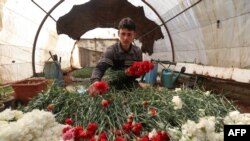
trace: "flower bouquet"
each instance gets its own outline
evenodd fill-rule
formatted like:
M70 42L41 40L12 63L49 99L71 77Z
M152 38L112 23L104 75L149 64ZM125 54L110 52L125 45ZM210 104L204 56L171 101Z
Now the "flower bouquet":
M150 61L138 61L136 62L135 62L125 70L116 70L108 69L105 74L103 78L110 86L110 88L120 89L124 89L125 88L130 89L136 86L135 78L136 79L152 70L154 66Z
M147 73L154 68L153 62L152 64L150 61L142 61L140 62L135 62L128 68L128 72L130 76L141 76Z

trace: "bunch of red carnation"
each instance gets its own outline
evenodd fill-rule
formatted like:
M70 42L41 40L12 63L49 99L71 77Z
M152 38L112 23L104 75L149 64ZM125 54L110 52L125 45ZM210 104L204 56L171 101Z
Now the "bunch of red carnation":
M142 133L142 127L143 129L142 123L137 122L137 124L134 120L135 116L132 112L128 117L127 122L123 123L122 125L122 129L114 129L112 133L116 136L114 141L125 141L128 139L126 135L130 135L138 137L136 141L168 141L170 140L168 135L166 131L162 130L158 130L154 129L150 132ZM107 132L103 131L98 134L96 134L97 129L98 131L98 126L96 123L92 122L89 123L85 129L83 126L79 126L73 127L73 121L69 118L65 119L65 124L70 125L62 129L62 137L64 141L70 140L75 141L80 141L84 140L93 141L108 141L108 136L109 136Z
M154 68L154 66L152 62L148 61L141 61L139 62L135 62L132 64L133 65L129 67L128 70L130 76L140 76L147 73Z
M92 122L88 124L85 130L84 129L82 126L73 127L69 126L65 127L62 132L63 132L63 136L62 134L63 140L71 140L73 139L75 141L79 141L83 139L86 139L96 141L95 136L95 131L96 133L98 126L94 123ZM99 140L107 141L107 136L106 132L101 132L98 137L98 141Z
M154 132L156 133L150 133L138 138L137 141L169 141L170 139L167 133L168 132L161 130L163 131L159 130L157 131ZM150 134L152 135L149 135Z

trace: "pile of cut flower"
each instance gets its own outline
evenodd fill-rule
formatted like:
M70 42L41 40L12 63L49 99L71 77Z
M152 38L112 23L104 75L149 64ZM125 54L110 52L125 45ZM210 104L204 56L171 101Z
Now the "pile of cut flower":
M144 89L138 88L128 91L118 91L111 89L105 93L93 97L87 94L69 93L63 88L52 85L49 90L40 94L29 102L27 106L22 109L25 113L36 109L51 111L55 116L57 122L69 125L63 131L62 139L67 140L90 140L127 141L131 140L144 141L187 140L223 140L223 126L225 123L230 124L245 121L249 123L249 116L235 112L230 115L230 112L237 110L224 96L216 94L212 94L208 91L206 92L199 89L194 90L185 88L172 91L165 89L148 88ZM236 121L240 116L242 120Z
M24 113L22 111L7 109L4 110L4 111L0 113L0 140L3 141L32 141L30 140L37 141L46 141L44 140L52 141L58 141L61 137L61 130L67 125L60 124L55 120L54 115L50 112L42 110L35 109L30 112Z

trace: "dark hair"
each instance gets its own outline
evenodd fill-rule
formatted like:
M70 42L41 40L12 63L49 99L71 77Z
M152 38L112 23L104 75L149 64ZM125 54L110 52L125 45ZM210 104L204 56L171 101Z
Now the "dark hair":
M125 28L129 30L136 31L136 26L134 22L131 18L127 17L125 18L123 18L119 23L118 29L122 29Z

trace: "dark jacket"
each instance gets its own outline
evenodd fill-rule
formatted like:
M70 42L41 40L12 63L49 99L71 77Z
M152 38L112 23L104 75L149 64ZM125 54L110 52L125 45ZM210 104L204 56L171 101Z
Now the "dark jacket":
M91 79L91 83L92 83L98 80L98 81L101 80L105 72L108 68L111 68L113 70L123 70L133 64L133 62L138 61L142 61L142 53L140 48L136 46L131 44L129 51L125 51L121 48L120 43L116 43L112 45L108 47L107 47L106 51L102 54L102 56L93 72L90 81ZM131 77L131 79L135 79L135 77Z

